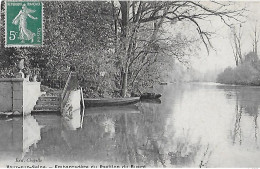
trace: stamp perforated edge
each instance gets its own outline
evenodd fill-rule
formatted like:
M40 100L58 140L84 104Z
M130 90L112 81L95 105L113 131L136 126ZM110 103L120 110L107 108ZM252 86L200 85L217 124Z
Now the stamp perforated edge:
M1 42L0 43L2 47L2 44L5 48L5 14L4 12L4 17L3 18L0 16L0 22L2 22L2 27L0 27L4 30L2 32L0 29L0 37L1 35L0 40ZM0 0L0 15L2 14L2 10L5 12L5 1L4 0ZM2 7L2 3L4 3L3 8Z
M4 21L3 21L5 26L4 31L5 36L4 37L5 48L10 48L14 47L15 49L15 47L20 48L32 47L36 48L40 47L44 47L44 31L45 27L44 25L45 21L44 16L44 5L43 1L38 1L41 2L42 8L42 44L36 44L32 45L26 44L25 45L11 44L8 45L6 40L7 36L7 24L6 20L7 16L7 2L31 2L29 1L33 2L37 0L4 0L4 6L5 14Z

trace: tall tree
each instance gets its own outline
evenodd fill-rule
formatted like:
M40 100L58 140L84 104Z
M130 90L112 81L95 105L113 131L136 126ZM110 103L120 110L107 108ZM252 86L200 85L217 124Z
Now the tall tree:
M130 72L129 71L134 62L140 58L144 61L148 59L150 55L156 56L159 47L158 40L160 37L160 31L165 23L171 22L173 27L176 22L190 22L194 25L202 41L208 50L211 45L210 38L211 32L204 30L203 25L201 22L209 17L218 17L228 26L232 25L227 22L231 20L238 21L237 17L241 16L244 9L233 10L231 7L232 3L220 2L204 2L182 1L120 1L117 7L117 14L118 26L121 35L119 40L120 46L117 54L121 60L120 61L120 65L122 73L122 96L125 97L127 92L129 76ZM146 31L149 36L145 36L145 40L140 39L143 34L139 31L146 27Z
M257 27L257 21L256 21L253 28L253 33L252 37L253 43L252 41L253 51L256 55L257 57L258 53L257 49L258 45L259 37L259 33Z
M231 33L232 31L231 40L231 44L232 48L235 61L237 67L238 66L240 62L241 63L243 62L242 55L242 35L243 37L242 30L242 26L240 23L239 28L237 28L234 26L231 27Z

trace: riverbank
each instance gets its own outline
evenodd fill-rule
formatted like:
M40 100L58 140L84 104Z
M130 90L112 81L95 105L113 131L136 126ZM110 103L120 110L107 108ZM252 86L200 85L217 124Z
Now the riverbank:
M239 64L235 67L230 67L226 68L223 72L219 74L216 81L219 83L230 84L241 85L260 86L260 62L256 56L250 56L253 54L250 54L246 55L244 60Z

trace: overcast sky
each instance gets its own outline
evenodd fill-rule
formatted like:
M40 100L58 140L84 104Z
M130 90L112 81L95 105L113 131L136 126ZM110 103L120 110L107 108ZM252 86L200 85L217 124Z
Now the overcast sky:
M216 34L212 40L212 44L217 51L211 50L208 56L206 50L201 51L199 55L199 59L192 59L192 66L197 70L204 72L211 70L219 69L223 69L229 66L235 67L235 63L230 42L230 29L226 26L218 19L214 19L209 26L210 29L216 29ZM251 35L252 37L253 26L257 19L259 21L258 26L260 32L260 2L252 1L237 2L239 1L235 2L240 6L246 6L248 10L247 15L246 21L243 25L242 52L243 54L249 52L252 48L252 40ZM203 45L202 48L203 49Z

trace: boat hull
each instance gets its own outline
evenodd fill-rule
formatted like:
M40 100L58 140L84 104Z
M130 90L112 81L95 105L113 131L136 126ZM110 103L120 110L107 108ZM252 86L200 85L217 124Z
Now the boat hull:
M142 94L140 98L141 100L152 99L159 99L161 96L161 94L149 93L145 93L143 94Z

